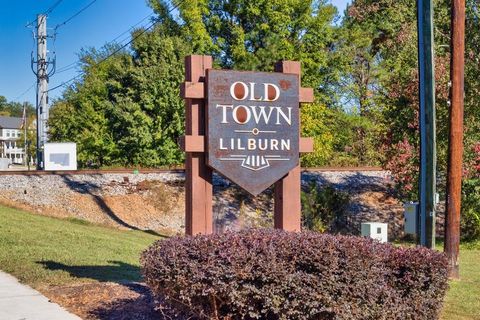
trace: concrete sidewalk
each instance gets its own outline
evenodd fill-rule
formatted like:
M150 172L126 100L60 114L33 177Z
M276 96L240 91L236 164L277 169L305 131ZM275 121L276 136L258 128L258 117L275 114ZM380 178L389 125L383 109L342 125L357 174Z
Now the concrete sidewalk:
M0 271L0 320L82 320L79 317L70 313L55 303L49 302L47 298L37 291L25 285L19 283L17 279L6 273Z

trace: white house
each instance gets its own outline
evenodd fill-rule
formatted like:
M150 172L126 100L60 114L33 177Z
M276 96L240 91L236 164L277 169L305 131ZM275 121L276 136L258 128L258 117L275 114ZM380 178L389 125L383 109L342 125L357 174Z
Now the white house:
M21 133L23 126L23 118L0 116L0 158L6 158L10 159L11 163L16 164L20 164L24 163L24 159L25 155L24 149L18 146Z

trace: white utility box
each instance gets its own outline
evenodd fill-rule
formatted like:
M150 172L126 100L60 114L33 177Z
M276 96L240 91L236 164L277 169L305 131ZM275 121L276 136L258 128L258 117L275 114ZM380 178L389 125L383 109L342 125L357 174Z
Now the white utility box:
M411 234L415 235L417 232L417 222L418 218L419 203L417 202L410 202L404 204L404 232L407 234Z
M368 222L366 223L362 223L361 226L361 235L364 236L377 240L384 243L388 241L388 223Z
M77 170L77 154L76 143L64 142L66 143L46 143L44 146L44 168L46 171L69 170Z
M7 170L9 167L11 160L7 158L0 158L0 170Z

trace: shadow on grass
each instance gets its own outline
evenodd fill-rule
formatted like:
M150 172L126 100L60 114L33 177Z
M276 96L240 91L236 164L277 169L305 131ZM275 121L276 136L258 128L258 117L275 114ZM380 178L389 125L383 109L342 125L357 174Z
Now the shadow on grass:
M35 263L42 265L45 269L55 271L59 270L67 272L73 277L78 278L86 278L96 280L102 282L113 282L123 284L127 282L138 281L142 281L140 269L138 266L133 265L119 261L107 261L112 265L84 265L72 266L50 260L48 261L38 261Z

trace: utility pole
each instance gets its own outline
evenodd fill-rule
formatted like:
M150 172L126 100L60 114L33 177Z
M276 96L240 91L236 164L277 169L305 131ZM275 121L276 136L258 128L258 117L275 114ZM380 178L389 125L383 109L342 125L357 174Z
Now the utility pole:
M420 206L419 225L420 244L429 248L434 248L435 244L435 225L436 171L436 142L435 133L436 129L435 118L435 89L434 66L433 12L433 0L417 0L418 26L419 85L420 117L419 121L420 125L420 170L419 193Z
M23 107L23 118L24 136L24 165L29 167L28 155L27 138L27 116L26 109L27 105L26 102L24 102Z
M38 14L36 22L37 60L35 61L32 53L32 70L37 77L36 110L37 141L36 146L36 161L37 170L42 170L44 167L44 156L43 151L45 143L48 142L48 136L47 123L49 115L48 100L48 85L49 77L55 72L55 59L51 60L47 58L47 30L46 23L47 15L43 14ZM48 70L50 64L54 65L50 72ZM36 71L34 70L33 66L36 62L37 66Z
M452 278L459 278L459 266L458 261L460 237L461 192L462 183L463 153L463 130L464 96L464 63L465 41L465 0L452 0L451 15L451 55L450 76L451 80L449 125L450 123L449 140L449 149L447 183L446 212L445 241L444 250L447 256L449 264L449 276Z

